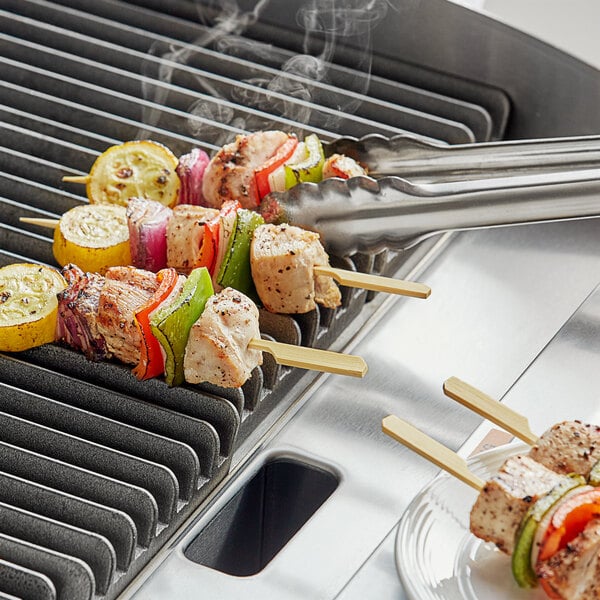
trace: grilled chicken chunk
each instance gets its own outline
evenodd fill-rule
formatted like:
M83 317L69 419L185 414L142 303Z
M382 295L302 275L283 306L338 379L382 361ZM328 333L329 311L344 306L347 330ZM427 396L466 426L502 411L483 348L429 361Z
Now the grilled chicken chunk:
M191 329L184 358L185 380L190 383L208 382L225 387L240 387L250 376L254 368L262 364L262 352L248 348L251 339L260 337L258 309L254 303L243 294L231 288L226 288L209 299L201 316Z
M113 355L124 363L137 365L140 359L141 335L135 321L134 313L151 298L158 287L155 274L131 267L116 267L107 270L105 282L100 293L98 311L98 330L104 338L108 349Z
M347 179L354 177L367 175L367 171L356 161L352 158L344 155L334 154L325 160L323 167L323 179L326 179L336 177Z
M288 134L281 131L267 131L237 136L235 141L222 147L212 159L206 168L203 177L203 196L207 205L218 209L226 200L237 200L242 204L243 208L254 209L259 205L260 199L255 179L255 170L261 167L276 153L278 149L288 138Z
M577 473L587 477L592 467L600 458L600 426L585 424L579 421L570 421L556 424L544 433L530 451L529 456L546 467L559 473Z
M155 273L131 266L117 266L108 268L105 274L105 279L126 283L143 291L152 294L158 289L158 282Z
M193 269L200 266L202 254L201 250L204 233L204 224L219 215L219 210L189 205L179 205L174 208L166 229L167 251L167 264L180 272L188 273Z
M341 293L331 277L314 276L314 266L329 266L328 257L316 233L293 226L268 224L259 227L255 230L251 247L251 266L253 279L260 299L269 311L283 313L306 313L315 308L315 302L332 309L341 304Z
M471 511L470 518L470 527L472 532L481 539L495 543L500 550L511 555L514 548L515 534L527 509L559 483L565 477L546 468L527 456L518 455L508 459L493 478L486 482Z
M559 597L568 600L600 600L600 587L598 583L600 575L600 519L593 519L587 525L583 531L577 536L564 548L548 559L539 563L536 569L537 576L545 581Z
M68 285L58 296L57 339L82 352L91 360L98 360L110 357L104 339L98 330L97 317L100 296L105 280L103 276L93 273L85 273L77 266L71 264L65 266L62 270L62 274Z

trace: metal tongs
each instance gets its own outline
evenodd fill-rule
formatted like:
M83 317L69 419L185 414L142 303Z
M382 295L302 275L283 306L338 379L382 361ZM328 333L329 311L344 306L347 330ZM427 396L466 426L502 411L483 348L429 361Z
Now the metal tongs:
M390 176L407 178L413 182L454 181L469 179L484 179L518 173L522 174L545 173L588 168L600 166L600 136L571 137L450 145L420 138L407 134L388 138L376 133L359 138L342 137L325 144L326 155L337 153L350 156L362 164L367 165L370 176L377 179Z
M301 184L284 193L272 193L263 200L260 211L268 222L287 222L320 232L329 253L346 256L358 252L376 252L386 248L405 249L438 232L600 216L600 136L443 146L404 137L387 139L380 136L368 136L359 140L344 138L328 144L326 154L338 152L347 154L367 165L372 177L357 177L347 180L329 179L317 184ZM400 149L404 146L408 148L408 160ZM428 181L415 181L427 174Z

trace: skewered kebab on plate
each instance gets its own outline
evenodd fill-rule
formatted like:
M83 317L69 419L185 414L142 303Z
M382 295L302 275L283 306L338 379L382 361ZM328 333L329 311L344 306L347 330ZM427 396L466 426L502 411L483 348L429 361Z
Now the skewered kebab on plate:
M83 352L91 359L114 357L125 363L134 365L134 373L141 379L163 375L169 385L181 384L184 379L192 383L206 381L225 387L240 387L262 361L262 350L271 353L280 364L363 377L368 367L360 357L260 340L257 306L241 292L227 288L214 295L210 276L205 268L195 269L187 279L172 269L163 269L157 274L132 267L113 267L103 276L96 273L85 273L74 265L63 268L62 276L52 268L35 265L11 265L0 270L0 322L3 326L0 351L19 351L58 339ZM29 331L31 316L23 313L22 307L34 303L37 310L44 318L33 333ZM16 268L24 276L18 279L13 276ZM52 273L51 286L46 283ZM27 336L20 335L25 329Z
M595 489L598 457L593 455L600 437L600 428L576 422L562 423L544 433L529 454L520 453L507 459L494 476L485 483L469 471L463 459L396 417L390 416L383 419L383 431L480 491L470 515L471 532L483 540L493 542L503 552L512 556L512 573L520 587L535 587L539 582L549 597L571 599L594 597L600 590L594 570L600 569L600 490ZM443 386L450 397L471 396L468 400L460 402L477 407L477 412L491 411L499 423L501 411L487 407L488 399L481 402L472 398L484 394L452 377ZM507 429L511 429L516 415L510 411Z
M526 418L472 386L453 376L444 382L443 391L448 396L509 432L532 447L529 456L549 469L562 474L577 473L583 475L595 485L600 485L600 427L575 421L557 423L539 437L532 432Z

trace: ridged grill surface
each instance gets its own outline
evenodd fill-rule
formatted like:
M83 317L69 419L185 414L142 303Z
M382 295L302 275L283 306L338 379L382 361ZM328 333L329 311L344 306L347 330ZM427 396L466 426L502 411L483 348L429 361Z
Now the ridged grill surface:
M199 5L187 1L130 3L111 0L0 0L0 211L0 265L21 261L54 264L51 235L46 230L21 224L18 217L55 217L86 201L81 186L61 183L62 175L87 173L96 156L112 144L145 137L164 143L179 155L198 145L210 153L240 132L276 127L303 135L314 131L325 140L376 133L391 135L406 132L454 143L500 138L506 118L501 92L436 74L433 92L424 84L435 76L406 65L380 61L388 72L364 74L341 61L326 63L327 77L321 81L285 69L298 54L303 34L257 23L218 37L214 10L198 23ZM111 362L94 363L66 347L51 345L0 358L0 598L86 600L98 596L114 599L227 473L233 452L275 405L287 399L303 373L277 366L269 356L241 389L228 390L207 385L168 388L161 379L138 382L127 367ZM337 310L322 310L292 318L260 312L263 335L288 343L328 348L354 320L371 294L343 289L343 306ZM388 272L402 267L411 255L388 253L375 256L331 257L334 265L364 271ZM349 63L359 50L347 48Z

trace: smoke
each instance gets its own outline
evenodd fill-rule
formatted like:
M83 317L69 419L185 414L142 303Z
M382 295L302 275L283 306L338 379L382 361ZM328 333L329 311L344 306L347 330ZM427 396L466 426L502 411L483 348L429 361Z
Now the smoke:
M201 36L188 46L166 47L164 43L156 43L150 54L165 59L166 63L148 62L145 74L162 82L170 83L175 81L176 64L193 65L200 48L209 48L227 56L239 57L272 70L254 70L240 80L241 86L228 86L198 75L193 83L195 89L213 98L215 102L195 101L189 106L188 132L195 137L220 146L224 136L231 140L231 129L250 130L272 128L270 120L234 107L240 105L289 119L299 124L295 131L300 133L302 123L320 128L335 129L340 119L359 110L361 102L357 95L368 95L371 71L374 30L393 5L387 0L306 0L294 16L302 34L302 52L293 53L263 42L253 40L243 34L269 9L270 0L257 0L249 10L239 6L245 0L196 0L198 18L205 27ZM169 103L169 90L148 82L143 89L144 97L162 105ZM147 111L144 117L146 123L156 124L160 117L157 111ZM333 62L342 54L345 69L337 69ZM224 132L214 125L214 121L228 126ZM320 110L319 105L329 106L336 112ZM327 86L335 86L334 95Z

